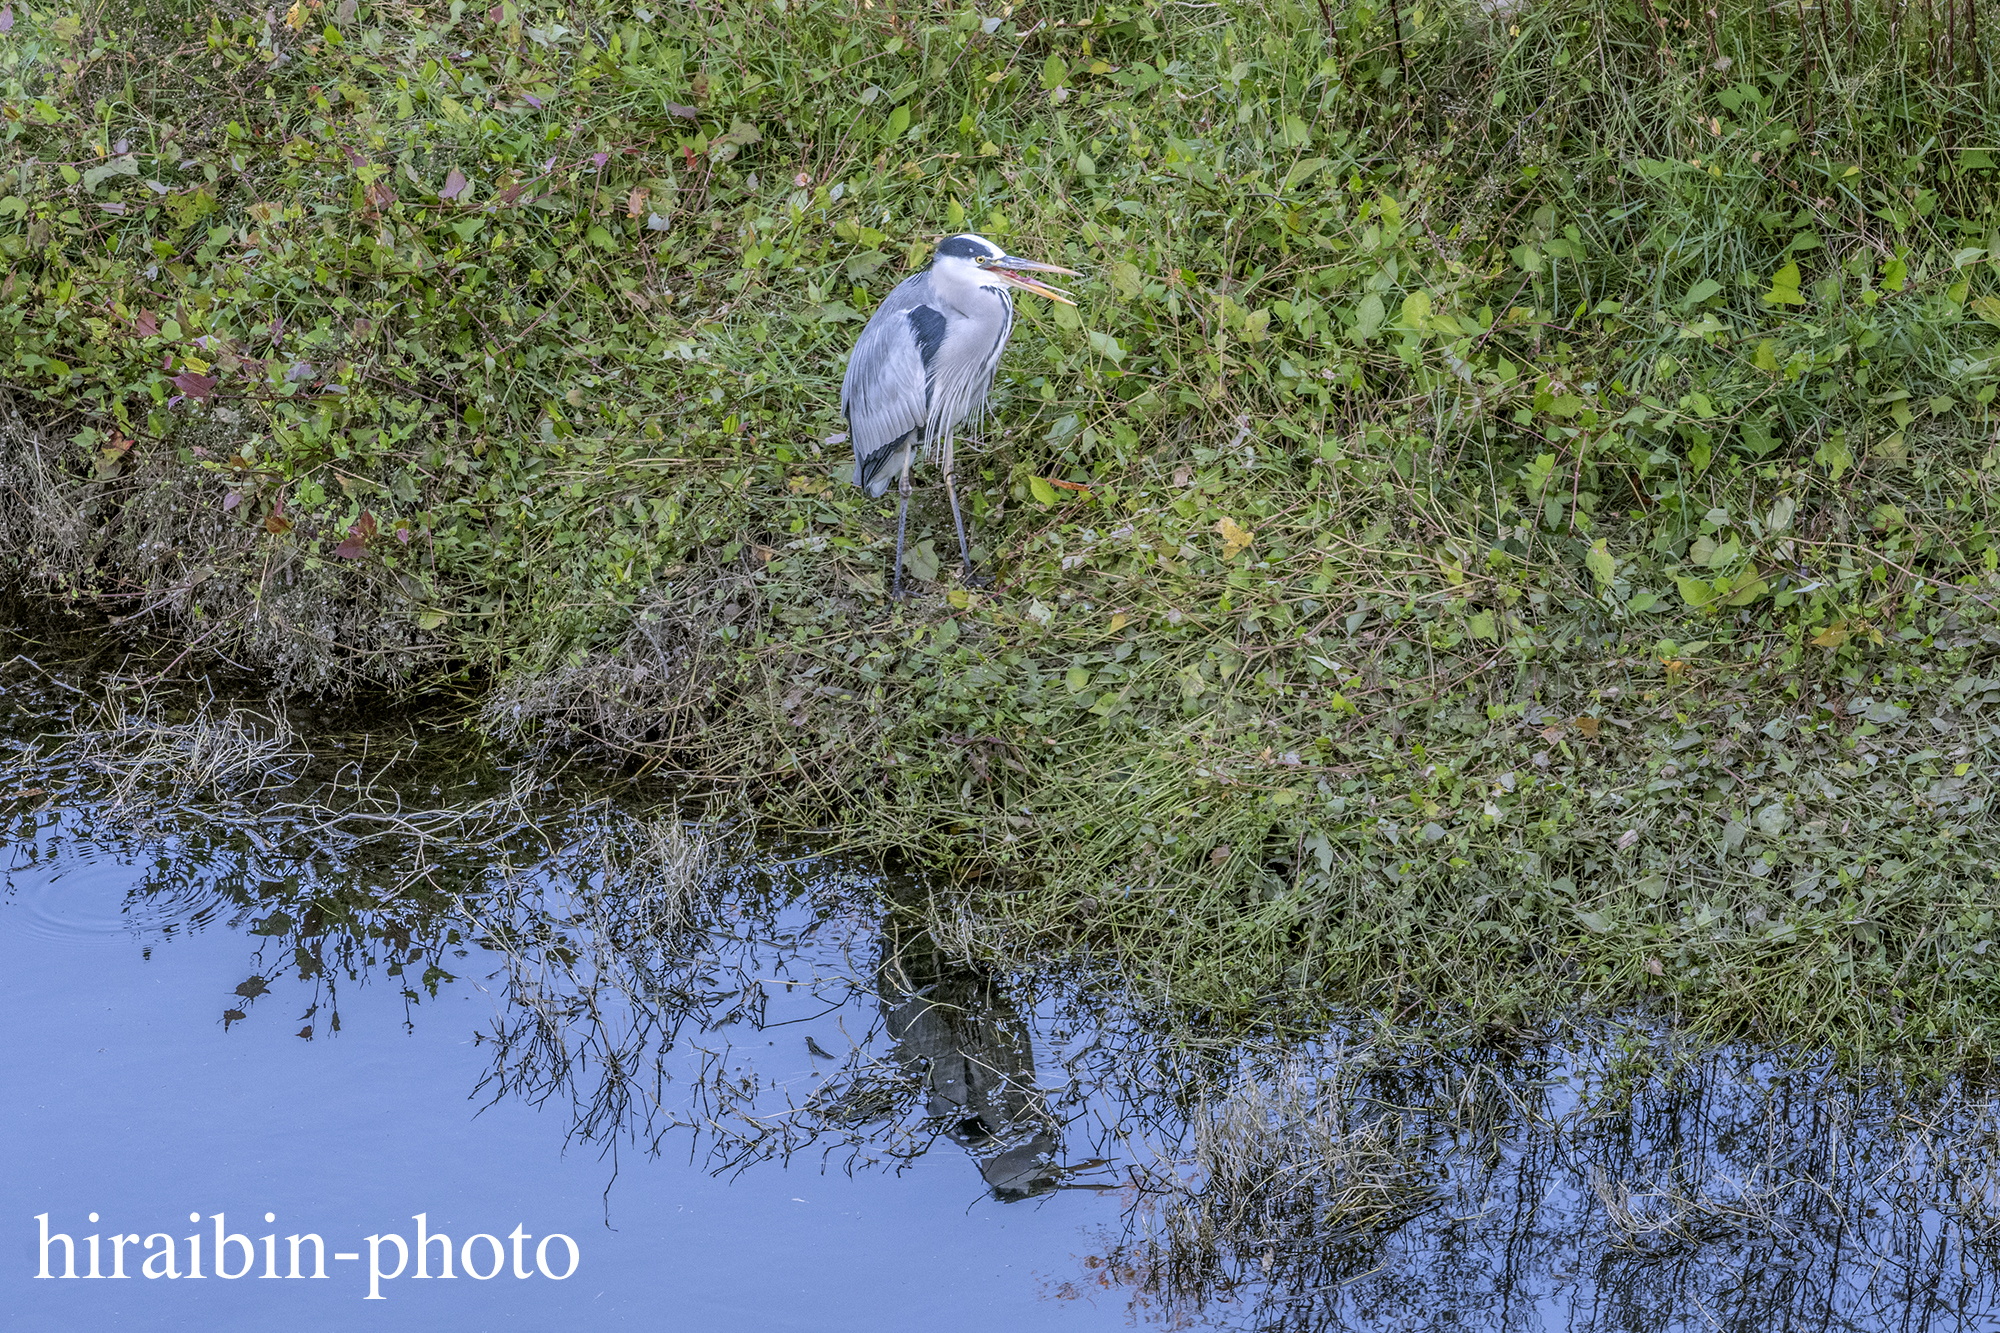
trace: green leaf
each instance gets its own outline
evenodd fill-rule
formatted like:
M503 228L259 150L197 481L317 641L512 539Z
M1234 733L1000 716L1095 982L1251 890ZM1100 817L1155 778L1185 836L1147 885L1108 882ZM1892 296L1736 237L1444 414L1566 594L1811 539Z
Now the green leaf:
M1483 609L1469 616L1466 623L1468 633L1474 637L1489 642L1497 640L1497 628L1493 612L1488 609Z
M941 562L936 552L933 539L926 539L906 548L904 555L904 567L913 577L922 582L933 582L937 577Z
M1787 264L1773 276L1771 290L1764 295L1765 304L1804 304L1805 300L1800 291L1801 273L1795 261Z
M1114 336L1093 329L1087 333L1088 342L1092 349L1115 363L1121 363L1125 353Z
M906 103L896 107L891 113L888 119L888 133L891 138L902 135L909 127L911 117L910 106Z
M586 234L587 239L592 243L606 250L615 249L616 241L610 232L600 224L592 224Z
M1593 543L1586 554L1585 559L1586 566L1595 577L1601 591L1611 587L1616 572L1616 559L1610 554L1606 539L1600 538Z
M1780 369L1774 342L1768 338L1757 343L1753 357L1753 363L1757 369L1770 373L1777 373Z
M1718 595L1709 579L1694 577L1676 577L1676 583L1683 599L1689 607L1698 610L1706 608L1715 601Z
M1062 85L1068 76L1068 68L1059 55L1051 53L1045 62L1041 77L1042 87L1046 90L1052 90Z
M1309 158L1296 163L1287 173L1282 188L1288 190L1302 185L1329 163L1326 158Z
M1356 321L1354 329L1356 336L1364 342L1372 338L1381 327L1386 316L1384 305L1379 295L1371 292L1362 298L1356 309Z
M1741 607L1749 604L1768 594L1769 586L1753 565L1745 568L1727 587L1725 605L1732 607Z
M1406 328L1420 331L1426 328L1432 304L1428 291L1419 290L1410 293L1404 297L1400 312L1400 322Z
M1682 306L1686 308L1700 304L1723 290L1722 284L1714 279L1703 279L1690 288L1682 300Z
M1814 461L1827 468L1831 478L1837 481L1853 462L1853 458L1845 439L1844 431L1835 430L1820 446L1814 456Z
M1089 684L1091 677L1091 672L1086 668L1079 666L1072 666L1066 673L1065 681L1068 691L1073 694L1080 692Z
M86 191L95 191L98 185L110 178L121 176L133 177L138 175L139 170L137 162L133 156L125 155L84 171L80 178Z
M1029 476L1029 487L1034 499L1043 506L1053 506L1057 499L1055 488L1040 476Z

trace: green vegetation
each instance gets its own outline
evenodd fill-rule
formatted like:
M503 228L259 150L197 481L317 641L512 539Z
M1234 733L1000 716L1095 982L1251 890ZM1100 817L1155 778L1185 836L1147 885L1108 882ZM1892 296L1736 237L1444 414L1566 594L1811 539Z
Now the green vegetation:
M14 398L0 528L22 576L311 688L457 677L485 687L489 727L561 744L582 732L729 791L772 823L956 867L965 887L938 907L940 937L1001 954L1087 948L1192 1005L1240 1016L1301 1000L1508 1030L1572 1009L1655 1002L1690 1028L1956 1061L2000 1044L1991 782L2000 753L1991 400L2000 381L1997 54L1970 7L1629 3L1052 6L983 17L969 8L793 3L615 10L340 4L265 11L20 10L1 41L0 366ZM1031 310L1007 356L996 421L963 464L993 592L934 586L902 608L883 599L893 510L846 487L836 396L842 356L873 300L959 227L1092 273L1081 311ZM941 503L914 516L912 574L933 581L950 531Z

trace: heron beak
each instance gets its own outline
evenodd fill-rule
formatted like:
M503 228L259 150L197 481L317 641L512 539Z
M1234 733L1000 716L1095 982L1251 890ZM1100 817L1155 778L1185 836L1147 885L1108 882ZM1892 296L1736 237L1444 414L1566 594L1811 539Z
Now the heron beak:
M982 268L998 277L1009 286L1064 304L1075 306L1076 302L1068 292L1024 276L1022 272L1042 272L1074 276L1081 276L1077 271L1054 265L1009 255L981 261Z

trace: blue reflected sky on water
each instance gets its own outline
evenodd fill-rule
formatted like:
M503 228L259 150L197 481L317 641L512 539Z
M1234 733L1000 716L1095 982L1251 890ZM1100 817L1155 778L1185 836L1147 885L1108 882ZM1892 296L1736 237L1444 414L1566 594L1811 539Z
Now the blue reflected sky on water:
M2000 1087L1972 1076L1912 1092L1749 1044L1690 1049L1645 1015L1526 1042L1430 1041L1359 1018L1301 1034L1238 1031L1144 1004L1105 977L1045 962L1002 976L954 960L980 951L934 940L953 920L913 909L925 885L767 848L683 857L692 834L664 801L556 778L392 733L327 732L309 748L272 713L131 711L120 699L0 665L0 936L0 1203L9 1222L0 1329L310 1328L1045 1329L1170 1326L1312 1333L1367 1329L1983 1331L2000 1327ZM35 1281L37 1213L81 1243L93 1232L201 1234L209 1267L215 1212L233 1235L320 1233L332 1253L366 1254L369 1233L474 1235L573 1236L583 1261L571 1279L391 1280L368 1302L366 1261L329 1260L330 1280ZM226 776L205 768L215 737L261 759ZM353 761L368 745L406 748L391 781Z
M565 1146L567 1118L508 1098L485 1108L469 1095L491 1062L473 1036L492 1024L496 991L478 985L477 953L456 982L414 1008L381 979L341 990L339 1033L297 1038L310 990L282 976L229 1031L218 1015L253 965L253 945L195 893L171 913L126 910L139 871L128 857L74 842L63 854L26 865L17 845L0 916L0 1064L13 1091L0 1106L0 1135L10 1147L0 1193L12 1232L0 1319L10 1329L269 1328L295 1318L323 1327L538 1328L586 1317L591 1328L933 1329L944 1311L972 1312L968 1328L1126 1327L1124 1301L1048 1297L1077 1274L1096 1228L1118 1225L1119 1197L1080 1189L1007 1204L993 1199L975 1163L946 1141L902 1171L845 1171L813 1154L718 1179L684 1155L622 1152L616 1178L594 1144ZM328 1262L329 1281L33 1281L38 1212L62 1233L203 1233L205 1266L217 1211L234 1234L277 1234L282 1272L287 1234L313 1231L360 1262ZM580 1244L583 1263L570 1280L392 1281L367 1302L367 1234L413 1233L415 1212L447 1235L565 1232ZM765 1070L812 1067L795 1026L764 1060ZM813 1029L826 1044L841 1030L835 1014Z

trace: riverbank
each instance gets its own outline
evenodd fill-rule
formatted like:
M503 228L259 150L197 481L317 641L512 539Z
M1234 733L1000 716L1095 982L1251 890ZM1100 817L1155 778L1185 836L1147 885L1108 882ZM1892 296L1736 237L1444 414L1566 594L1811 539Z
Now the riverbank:
M0 44L9 193L0 202L0 361L10 388L0 532L15 581L175 640L193 663L230 660L294 692L453 687L482 700L482 726L517 743L604 745L792 829L946 868L963 879L937 924L968 952L1088 952L1184 1003L1243 1018L1349 1007L1503 1033L1556 1010L1651 1007L1693 1030L1952 1064L1990 1054L2000 985L1988 811L1999 688L1991 484L1996 326L1989 39L1881 16L1590 7L947 12L801 7L644 16L358 6L264 13L21 15ZM893 511L845 486L837 377L861 318L943 230L965 227L1092 273L1081 310L1027 311L1002 373L997 416L966 467L986 591L953 587L941 503L914 515L916 599L885 601Z

